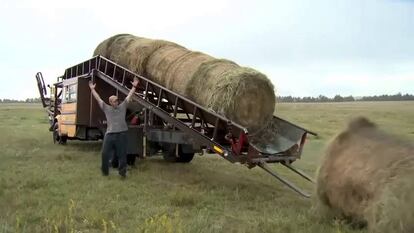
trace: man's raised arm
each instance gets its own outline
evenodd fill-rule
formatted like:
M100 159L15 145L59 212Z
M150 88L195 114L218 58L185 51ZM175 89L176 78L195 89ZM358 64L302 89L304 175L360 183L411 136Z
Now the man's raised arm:
M131 81L132 87L130 91L125 100L128 102L132 101L131 100L132 95L135 93L136 88L139 83L139 82L138 78L134 77L134 81L132 83Z
M103 100L101 99L99 95L95 90L95 88L96 84L91 81L89 81L89 86L91 90L91 92L94 97L97 101L100 107L102 108L103 104Z

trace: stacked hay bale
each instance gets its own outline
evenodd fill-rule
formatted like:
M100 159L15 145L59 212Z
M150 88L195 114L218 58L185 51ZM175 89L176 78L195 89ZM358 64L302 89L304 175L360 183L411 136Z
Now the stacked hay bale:
M156 50L164 46L168 45L176 47L182 47L174 43L162 40L152 40L128 34L118 34L107 39L100 43L94 51L94 55L101 55L109 59L114 61L120 65L130 69L132 71L141 75L145 75L145 69L149 56Z
M347 129L339 134L329 145L323 162L318 172L317 183L318 210L331 216L345 219L358 226L368 225L370 232L379 232L383 233L394 232L410 233L414 231L414 146L381 131L371 122L365 118L358 118L351 121Z
M93 55L102 55L127 68L134 72L144 76L188 98L225 116L231 120L244 126L252 132L259 131L272 117L275 105L275 97L273 85L264 74L249 68L242 67L231 61L215 58L203 53L191 51L181 46L171 42L160 40L152 40L127 34L120 34L109 38L98 45Z

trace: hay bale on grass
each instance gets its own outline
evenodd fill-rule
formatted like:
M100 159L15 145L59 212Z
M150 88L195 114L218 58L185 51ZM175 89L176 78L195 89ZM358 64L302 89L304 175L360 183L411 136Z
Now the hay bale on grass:
M398 165L400 175L396 176L389 184L384 187L381 198L375 201L372 206L368 208L366 216L370 232L379 233L393 232L396 233L400 232L403 233L410 233L414 232L414 187L413 183L414 179L414 174L413 170L414 164L413 160L411 160Z
M413 232L414 228L414 181L414 146L380 130L371 122L364 118L357 118L350 123L347 129L334 138L328 147L323 161L317 176L317 196L319 209L332 216L346 219L356 225L368 225L370 232L400 232L404 233Z

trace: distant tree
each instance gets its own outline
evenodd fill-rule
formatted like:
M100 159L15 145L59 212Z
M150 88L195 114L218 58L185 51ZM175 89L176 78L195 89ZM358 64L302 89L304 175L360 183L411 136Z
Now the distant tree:
M332 98L327 97L323 95L319 95L318 97L299 97L285 96L281 96L277 97L278 102L303 102L307 103L314 102L339 102L348 101L346 102L355 101L397 101L410 100L414 100L414 95L397 93L398 94L392 95L386 95L388 94L383 95L365 96L356 98L351 95L350 96L342 97L340 94L336 95Z
M414 100L414 96L413 95L409 95L408 93L404 95L400 98L403 100Z
M351 94L350 96L344 97L343 100L347 102L351 102L356 100L354 98Z
M334 102L343 102L343 97L339 95L335 95L335 97L333 99Z
M329 98L323 95L319 95L317 99L318 99L319 102L326 102L330 101Z
M285 97L285 102L293 102L293 97L292 96L289 96Z
M278 97L277 98L277 102L294 102L294 100L292 96L288 96L282 97L284 96L280 96Z
M28 98L23 102L30 103L39 103L41 101L40 98Z
M398 93L394 95L384 95L376 96L378 95L370 96L365 96L358 100L361 101L397 101L410 100L414 100L414 96L410 94L406 93L408 94L403 95L400 93Z

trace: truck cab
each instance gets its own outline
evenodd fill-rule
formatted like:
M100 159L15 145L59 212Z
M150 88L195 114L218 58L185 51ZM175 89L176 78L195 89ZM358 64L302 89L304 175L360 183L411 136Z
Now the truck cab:
M105 118L102 112L98 108L97 104L92 102L93 101L91 95L88 85L88 79L80 77L76 77L74 78L64 80L56 85L54 86L60 87L62 92L61 98L56 100L56 104L60 102L60 106L56 106L55 109L58 109L54 117L55 119L53 125L54 139L60 143L65 143L67 139L90 140L95 140L102 139L104 134L104 129L106 125Z

